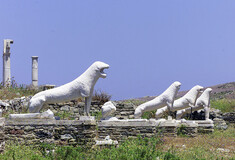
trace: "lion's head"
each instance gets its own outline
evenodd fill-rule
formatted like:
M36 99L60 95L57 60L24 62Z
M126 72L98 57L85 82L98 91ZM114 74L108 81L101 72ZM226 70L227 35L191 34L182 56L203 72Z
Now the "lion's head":
M99 77L104 78L106 78L107 75L106 74L104 71L104 69L108 69L109 67L109 65L105 63L100 61L97 61L93 63L92 66L96 72L97 74L98 72Z

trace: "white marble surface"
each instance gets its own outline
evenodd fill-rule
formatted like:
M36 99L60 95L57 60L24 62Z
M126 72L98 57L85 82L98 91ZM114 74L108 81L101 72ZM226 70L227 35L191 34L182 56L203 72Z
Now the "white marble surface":
M109 101L105 103L101 108L102 115L102 119L103 119L109 118L110 120L109 116L110 118L112 114L116 111L116 107L114 105L111 101Z
M209 119L209 115L210 99L210 94L212 91L212 89L211 88L207 88L196 101L195 105L188 108L177 111L176 118L177 119L181 119L182 116L187 113L191 113L191 111L193 112L199 110L204 109L205 113L205 119L207 120Z
M168 107L172 107L175 97L177 93L180 88L181 84L181 83L177 81L169 86L167 90L166 90L160 95L152 100L142 104L136 108L134 115L136 119L141 118L142 114L147 111L149 111L156 110L165 106L166 104Z
M202 86L197 85L195 86L182 97L174 101L173 106L169 108L168 106L163 107L157 110L155 116L157 119L161 118L164 113L166 113L170 108L170 111L175 111L183 109L188 107L194 105L199 94L201 92L203 88Z
M110 136L106 136L104 140L96 140L96 145L113 145L111 144L117 145L118 143L118 141L110 139Z
M50 103L54 103L63 102L76 99L79 97L85 97L85 101L86 105L85 106L85 111L86 115L89 115L91 100L95 84L99 78L106 78L106 75L103 70L109 68L109 65L105 63L98 61L94 63L83 73L83 74L71 82L68 83L59 87L40 92L33 96L31 100L30 101L29 108L29 112L33 113L37 113L40 111L44 104Z
M40 113L34 113L18 114L11 114L9 115L9 119L54 119L54 115L52 111L48 109L47 111Z

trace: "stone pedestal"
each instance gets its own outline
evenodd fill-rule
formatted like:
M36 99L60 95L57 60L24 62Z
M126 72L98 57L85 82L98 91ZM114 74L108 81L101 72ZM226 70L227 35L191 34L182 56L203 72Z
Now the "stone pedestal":
M95 117L93 116L80 116L79 120L84 121L90 120L95 121Z
M195 123L199 124L198 125L198 133L212 133L214 130L214 124L212 120L195 120Z

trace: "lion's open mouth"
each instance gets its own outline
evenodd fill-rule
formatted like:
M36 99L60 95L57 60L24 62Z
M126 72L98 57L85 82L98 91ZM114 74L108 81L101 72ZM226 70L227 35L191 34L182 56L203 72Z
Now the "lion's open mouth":
M105 78L107 75L104 71L104 69L108 69L110 67L103 67L105 68L101 68L100 71L101 76Z
M199 91L201 93L202 93L204 88L200 88Z

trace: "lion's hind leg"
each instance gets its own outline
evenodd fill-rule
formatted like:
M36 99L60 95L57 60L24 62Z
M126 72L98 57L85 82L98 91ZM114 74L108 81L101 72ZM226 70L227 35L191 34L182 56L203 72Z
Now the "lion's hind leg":
M186 110L184 109L180 110L178 110L176 114L176 120L180 120L182 117L186 112Z
M45 96L39 96L41 97L33 98L31 99L29 105L29 112L32 113L39 113L39 112L42 108L46 101Z
M155 115L156 119L160 119L163 115L163 114L167 112L167 107L162 107L164 108L161 108L157 110Z

